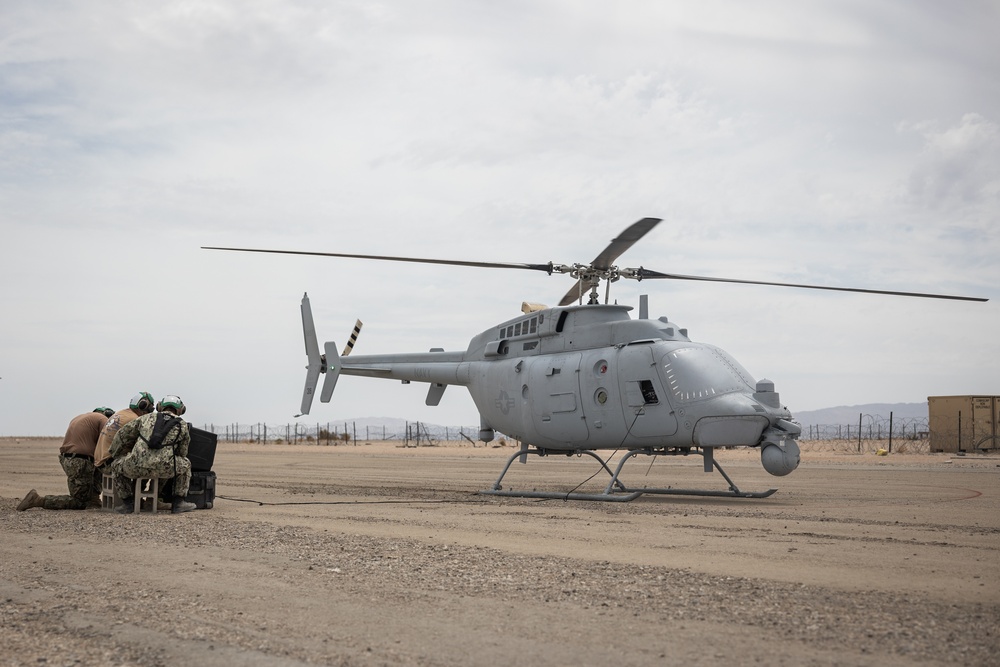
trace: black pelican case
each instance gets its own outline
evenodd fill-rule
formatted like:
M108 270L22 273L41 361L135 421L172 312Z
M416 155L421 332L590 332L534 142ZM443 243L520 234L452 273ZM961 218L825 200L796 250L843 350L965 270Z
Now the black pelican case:
M210 509L213 507L216 494L216 472L194 471L191 474L191 480L188 493L185 499L189 502L193 502L199 509Z

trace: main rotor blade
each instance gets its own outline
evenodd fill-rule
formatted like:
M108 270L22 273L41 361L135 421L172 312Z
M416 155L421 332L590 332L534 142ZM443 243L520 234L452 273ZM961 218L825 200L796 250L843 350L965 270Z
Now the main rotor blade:
M321 256L404 262L489 268L499 268L544 271L551 274L553 267L553 263L539 264L529 264L469 261L436 259L396 256L387 256L305 251L220 247L201 247L203 249L228 251Z
M898 291L840 287L760 281L694 276L675 274L667 274L641 268L635 270L635 277L640 280L649 279L666 279L731 283L787 287L822 290L915 297L981 302L988 302L987 298Z
M593 268L604 271L610 268L616 259L663 220L659 218L643 218L626 228L619 236L612 240L608 247L595 258L591 265ZM576 283L564 296L559 303L560 306L565 306L581 299L583 294L590 290L590 280L581 278Z
M589 289L589 282L581 278L574 285L564 296L560 301L558 305L561 306L567 306L582 299L583 295L588 293Z
M617 238L613 239L608 247L596 257L592 264L593 268L604 270L610 268L616 259L656 226L663 219L657 218L643 218L625 229Z

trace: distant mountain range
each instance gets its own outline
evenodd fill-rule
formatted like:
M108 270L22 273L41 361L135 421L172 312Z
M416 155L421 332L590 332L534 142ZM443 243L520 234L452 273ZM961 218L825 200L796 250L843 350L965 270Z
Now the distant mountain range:
M834 407L810 411L793 412L793 418L805 428L811 425L842 425L857 424L859 420L859 415L870 415L888 419L891 413L895 420L928 419L928 403L872 403L862 405Z

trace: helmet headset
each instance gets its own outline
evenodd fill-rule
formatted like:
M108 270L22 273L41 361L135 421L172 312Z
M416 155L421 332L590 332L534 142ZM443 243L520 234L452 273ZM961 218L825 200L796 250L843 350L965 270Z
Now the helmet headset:
M146 391L141 391L132 398L128 405L131 408L140 412L153 412L153 395Z
M141 392L132 397L129 406L130 408L143 413L147 413L152 412L154 405L154 400L152 395L148 392Z
M177 416L182 416L186 411L186 407L181 399L175 395L169 395L162 398L156 405L156 411L163 412L168 408L173 410Z

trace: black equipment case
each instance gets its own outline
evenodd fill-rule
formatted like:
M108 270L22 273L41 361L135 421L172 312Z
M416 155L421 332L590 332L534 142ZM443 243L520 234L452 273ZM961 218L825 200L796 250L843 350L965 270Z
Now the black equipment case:
M194 503L198 509L212 509L216 494L216 472L194 471L191 474L191 479L188 494L184 500Z
M188 494L185 499L189 502L194 502L198 509L212 509L216 494L216 473L211 471L216 454L218 435L209 431L189 426L191 440L188 451L188 456L192 467L191 480Z

